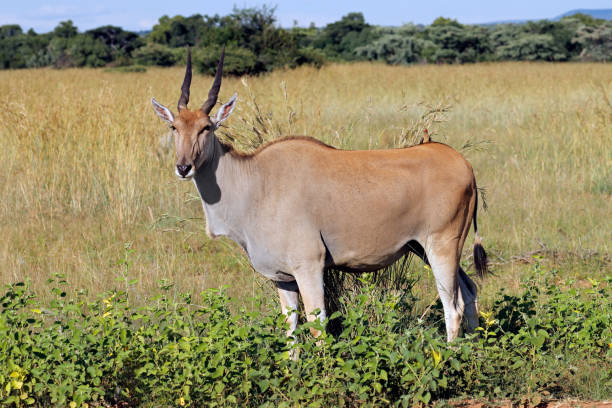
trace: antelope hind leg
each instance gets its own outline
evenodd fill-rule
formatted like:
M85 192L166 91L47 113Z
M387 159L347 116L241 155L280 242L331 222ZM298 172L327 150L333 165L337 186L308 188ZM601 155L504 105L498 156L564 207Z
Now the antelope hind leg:
M471 279L459 265L458 271L459 287L461 296L463 300L464 308L464 313L467 325L467 332L473 332L479 325L479 319L477 301L477 287Z
M447 336L447 341L453 341L459 334L460 327L463 313L463 300L460 295L459 291L458 272L458 262L455 248L434 248L427 251L427 256L431 266L435 279L439 295L443 306Z

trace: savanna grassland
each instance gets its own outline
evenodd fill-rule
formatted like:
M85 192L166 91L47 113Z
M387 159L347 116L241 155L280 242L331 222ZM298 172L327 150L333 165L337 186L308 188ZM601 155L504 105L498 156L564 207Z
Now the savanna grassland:
M537 64L515 63L451 66L395 67L363 63L351 65L332 65L319 70L306 67L247 79L225 78L219 99L224 102L234 91L239 93L238 106L222 132L237 137L236 144L244 149L259 142L254 126L264 140L292 134L310 135L339 148L369 149L402 146L419 140L426 126L435 140L442 141L463 152L474 167L479 187L485 189L488 211L479 214L481 232L497 276L484 284L485 298L488 286L516 287L525 263L539 257L579 279L609 275L612 231L612 69L607 64ZM98 70L25 70L0 72L0 133L2 140L0 182L0 282L5 283L30 279L35 287L55 273L64 274L72 286L96 292L120 286L116 279L125 276L125 246L130 245L128 278L139 280L129 288L140 299L163 278L175 282L177 291L199 291L205 288L231 285L230 293L241 298L257 294L261 284L236 246L224 239L212 241L206 237L204 215L193 185L175 180L173 148L166 126L154 115L149 101L152 96L175 110L183 69L152 69L145 73L121 73ZM192 108L204 100L212 79L198 76L192 81ZM431 286L433 279L429 276L424 285Z
M471 162L489 210L479 212L479 227L494 275L481 282L481 326L476 333L446 344L441 310L430 271L415 259L398 281L403 291L388 290L395 276L382 288L370 284L381 277L370 276L353 286L338 307L344 317L336 335L309 336L309 326L322 329L318 322L300 325L293 345L288 342L272 285L251 270L246 257L230 240L206 238L204 215L193 184L176 181L173 146L168 130L151 109L151 96L175 110L184 73L179 67L135 73L88 69L0 71L0 284L0 402L13 406L391 406L447 405L458 398L510 399L513 403L531 407L550 399L606 400L612 397L612 312L610 290L612 263L612 69L606 64L552 64L514 63L402 67L359 63L274 72L260 77L224 78L219 101L239 92L238 106L218 135L245 151L283 135L311 135L338 148L371 149L408 146L419 141L427 128L434 140L445 142L462 152ZM212 78L196 76L191 85L191 108L204 101ZM471 235L461 262L471 271ZM301 356L297 362L288 358L289 347Z

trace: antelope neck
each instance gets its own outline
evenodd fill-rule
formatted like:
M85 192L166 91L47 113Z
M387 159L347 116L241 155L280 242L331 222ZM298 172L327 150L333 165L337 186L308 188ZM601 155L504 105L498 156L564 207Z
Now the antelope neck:
M244 241L243 221L249 208L250 196L254 180L251 161L238 157L234 157L229 151L213 134L207 160L195 171L194 182L201 198L206 218L208 234L212 237L224 235L229 237L242 245Z

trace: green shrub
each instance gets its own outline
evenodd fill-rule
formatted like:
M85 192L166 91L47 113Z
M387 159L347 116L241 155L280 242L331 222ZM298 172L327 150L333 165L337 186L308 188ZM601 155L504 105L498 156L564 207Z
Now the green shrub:
M325 54L321 50L315 49L311 47L306 47L297 49L294 55L291 55L292 59L288 66L291 68L295 68L302 65L311 65L317 68L321 68L326 63Z
M392 34L387 34L367 45L357 48L355 51L358 56L364 57L368 60L381 60L389 64L407 64L417 62L423 60L422 53L424 48L428 46L434 46L434 44L426 40L421 39L415 36L408 36L394 33Z
M196 303L188 294L175 301L168 299L169 284L161 284L161 292L144 307L133 307L126 292L107 293L90 302L86 293L66 294L66 284L60 276L49 282L54 298L47 306L40 305L26 283L9 284L0 300L0 400L4 405L73 406L116 404L170 406L295 406L426 405L435 400L461 397L516 398L547 392L554 397L574 396L595 399L610 398L612 364L609 287L611 281L593 282L590 289L575 289L572 280L559 285L559 276L536 269L519 294L500 293L491 310L482 313L482 324L477 333L448 344L437 328L427 320L403 319L408 302L365 281L340 300L343 317L342 329L335 337L325 332L316 340L309 333L309 327L324 329L320 322L302 324L295 333L295 346L284 335L284 315L258 312L262 305L232 314L230 301L222 290L207 290ZM288 358L291 347L301 356L297 362Z
M554 37L549 34L533 34L529 36L523 36L511 41L506 45L500 46L496 52L497 56L502 59L533 61L539 60L548 61L564 61L568 59L567 55L564 51L555 41Z
M231 46L226 48L223 70L224 74L237 76L256 73L264 69L258 62L258 57L251 51L245 48ZM216 71L219 60L221 48L213 46L198 49L194 52L193 59L193 63L197 71L203 74L214 75Z
M598 62L612 61L612 21L608 21L598 26L581 26L574 35L572 42L581 46L582 50L579 56L580 60L589 61L600 61Z
M137 49L133 52L133 56L137 63L143 65L172 66L177 62L176 54L173 49L166 46L154 43L151 43Z

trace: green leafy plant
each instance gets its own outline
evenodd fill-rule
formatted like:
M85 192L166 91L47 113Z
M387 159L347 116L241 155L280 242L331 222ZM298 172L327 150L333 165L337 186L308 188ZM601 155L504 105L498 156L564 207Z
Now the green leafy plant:
M131 307L127 290L104 293L92 302L83 291L68 295L64 278L58 275L48 281L53 297L48 305L40 305L26 282L8 285L0 299L0 401L7 406L81 406L110 404L188 406L294 406L301 405L362 406L425 406L433 401L466 396L488 398L530 398L535 402L543 392L556 397L576 396L597 399L609 398L612 365L609 280L590 282L590 288L578 290L570 279L560 286L558 273L543 271L537 266L518 294L500 293L490 310L483 312L479 331L449 344L428 319L406 318L412 298L376 287L373 276L356 284L340 300L340 308L330 318L343 317L341 332L332 335L325 331L325 321L301 324L292 339L285 336L284 315L257 311L265 309L259 300L251 310L232 311L232 305L224 290L206 290L196 302L190 295L170 298L171 282L160 282L158 294L143 307ZM132 250L128 244L120 266L126 274ZM310 336L310 327L323 331L319 339ZM288 357L291 349L301 357L296 362Z

